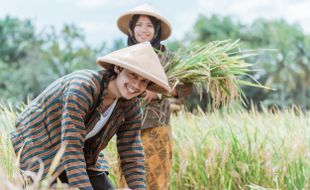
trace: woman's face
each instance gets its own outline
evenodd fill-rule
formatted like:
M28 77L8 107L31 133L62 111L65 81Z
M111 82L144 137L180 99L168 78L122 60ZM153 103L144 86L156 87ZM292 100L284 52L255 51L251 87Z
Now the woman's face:
M154 27L149 17L145 15L141 15L137 21L137 22L134 28L134 36L136 40L140 43L147 41L151 41L154 37L155 31Z
M116 84L117 90L120 96L128 100L139 95L145 91L149 82L148 80L140 76L133 72L126 69L122 69L120 73L117 76L116 80Z

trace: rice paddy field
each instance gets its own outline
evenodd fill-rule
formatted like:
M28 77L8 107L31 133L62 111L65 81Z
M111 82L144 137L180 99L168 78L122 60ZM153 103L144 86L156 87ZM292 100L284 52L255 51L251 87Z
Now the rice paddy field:
M225 109L207 114L198 109L194 114L183 110L172 116L171 125L173 129L174 146L173 161L173 169L171 176L169 189L174 190L208 190L232 190L239 189L268 190L272 189L291 190L310 190L310 112L302 112L297 109L288 109L281 111L274 110L271 112L267 110L259 112L254 110L250 111L239 109ZM0 186L0 190L23 189L23 180L17 166L17 158L13 152L11 143L8 137L8 133L13 130L17 112L7 106L0 106L0 117ZM117 157L114 139L104 153L108 157L111 168L111 173L110 177L116 187ZM48 179L41 181L37 179L35 184L29 185L25 189L47 189Z

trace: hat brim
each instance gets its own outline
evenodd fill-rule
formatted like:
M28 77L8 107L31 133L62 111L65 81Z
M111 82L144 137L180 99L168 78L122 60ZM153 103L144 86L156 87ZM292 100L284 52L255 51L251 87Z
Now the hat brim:
M130 11L120 16L117 22L117 25L118 27L124 34L129 35L129 24L131 20L133 15L143 15L152 16L160 20L161 28L161 33L160 40L166 40L171 34L171 27L168 21L163 17L155 13L147 11L140 10L138 11Z
M106 69L114 69L112 68L116 65L131 71L148 80L151 82L147 87L147 90L163 94L169 94L171 91L171 87L159 78L153 75L152 75L146 71L139 68L132 64L128 64L128 63L117 60L110 58L102 57L99 59L97 59L97 64Z

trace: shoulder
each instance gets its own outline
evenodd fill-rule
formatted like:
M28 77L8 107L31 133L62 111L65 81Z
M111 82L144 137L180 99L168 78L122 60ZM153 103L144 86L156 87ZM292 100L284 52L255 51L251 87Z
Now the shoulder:
M78 70L80 71L76 71L70 74L65 76L64 79L65 83L69 84L78 84L82 85L86 87L95 88L95 89L100 88L102 82L108 81L108 77L106 71L107 70L97 70L99 71L93 70Z
M83 96L87 96L90 98L94 98L99 94L101 87L102 89L102 84L104 84L104 74L100 69L99 71L93 70L79 70L65 76L64 77L62 81L63 90L65 94L75 93L79 94Z
M161 45L159 56L162 63L163 62L165 63L170 61L177 55L174 52L169 49L164 45Z
M91 70L78 70L80 71L76 71L66 76L65 77L65 78L73 80L80 80L82 82L89 82L89 83L93 82L97 80L100 80L100 73L99 71Z

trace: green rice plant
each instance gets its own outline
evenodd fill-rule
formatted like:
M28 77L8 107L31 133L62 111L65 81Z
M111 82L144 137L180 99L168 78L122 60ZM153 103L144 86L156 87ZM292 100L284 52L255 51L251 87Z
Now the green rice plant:
M309 167L309 165L309 163L305 162L301 156L298 160L294 160L291 164L290 162L287 169L288 171L288 172L285 177L285 182L287 186L287 189L291 190L298 189L303 189L303 187L305 187L307 181L309 181L305 178L308 177L310 174L310 170L308 166L307 168L304 167L307 163Z
M14 110L13 112L13 107L10 105L6 105L2 103L0 103L0 159L1 157L0 164L0 168L6 175L9 179L12 179L17 170L18 166L17 168L16 158L11 141L9 137L9 132L14 130L13 129L14 124L17 114Z
M195 115L186 112L182 112L172 118L172 123L174 134L174 160L173 171L171 179L170 189L279 189L309 189L310 185L310 132L310 120L309 113L296 112L296 110L289 109L282 112L279 111L272 113L266 110L260 113L253 110L249 113L243 110L237 111L218 111L207 115L201 111L197 112Z
M239 40L232 42L229 39L224 41L215 41L202 45L196 45L189 48L181 48L171 60L164 66L169 82L173 87L180 83L193 83L200 92L205 88L211 95L214 107L216 107L221 104L225 104L237 99L241 101L244 96L240 86L243 85L249 85L262 88L267 88L259 84L249 73L253 71L251 68L252 64L246 63L244 59L257 55L252 51L241 51ZM244 76L249 77L255 81L255 83L245 81L240 78Z

